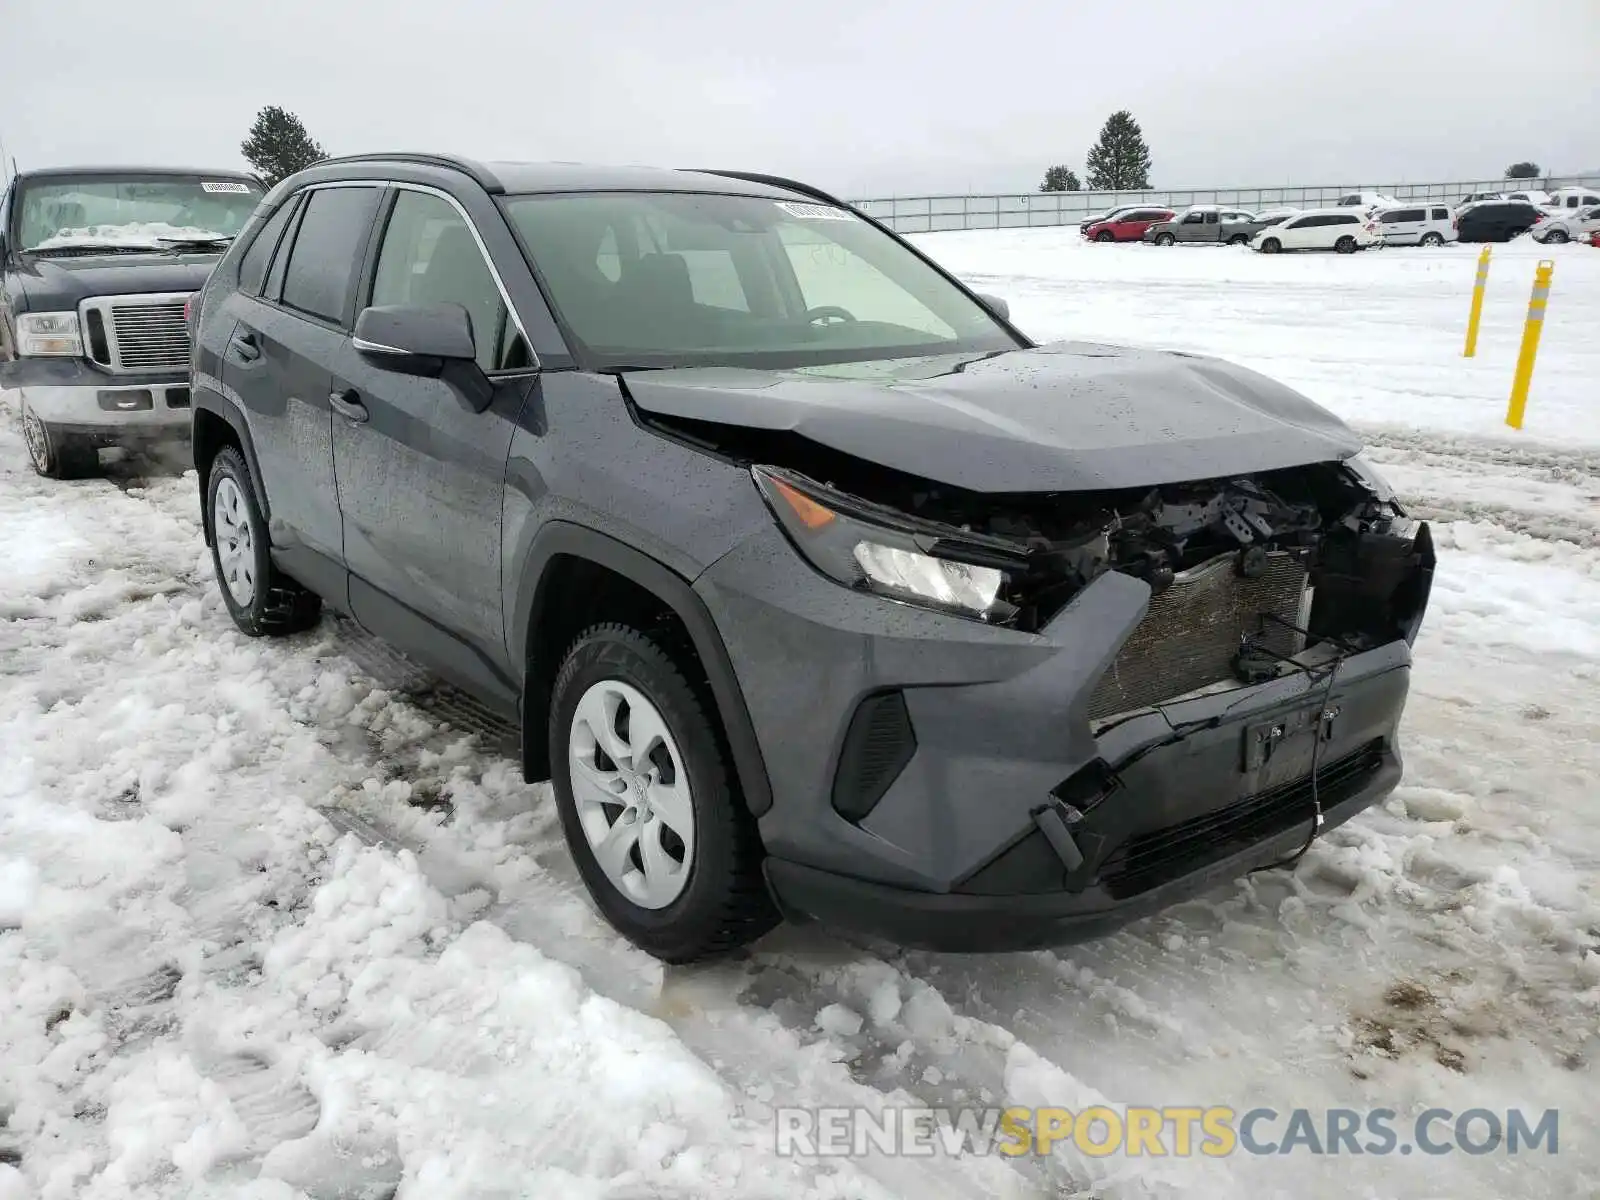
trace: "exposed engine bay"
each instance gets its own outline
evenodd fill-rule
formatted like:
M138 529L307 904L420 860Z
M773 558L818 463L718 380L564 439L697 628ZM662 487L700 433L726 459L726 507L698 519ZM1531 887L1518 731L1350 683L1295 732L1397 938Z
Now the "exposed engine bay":
M743 463L775 464L799 484L848 500L860 518L910 528L928 555L1000 568L1007 579L991 622L1027 631L1040 630L1090 582L1110 570L1139 578L1152 588L1150 614L1128 651L1197 636L1220 638L1236 678L1270 674L1271 660L1325 641L1348 653L1414 635L1430 590L1434 557L1428 528L1415 522L1355 464L1324 462L1248 475L1135 489L1021 494L980 494L897 472L787 434L660 418L672 434ZM1267 660L1253 664L1236 650L1257 637ZM1190 593L1165 602L1160 598L1174 587Z

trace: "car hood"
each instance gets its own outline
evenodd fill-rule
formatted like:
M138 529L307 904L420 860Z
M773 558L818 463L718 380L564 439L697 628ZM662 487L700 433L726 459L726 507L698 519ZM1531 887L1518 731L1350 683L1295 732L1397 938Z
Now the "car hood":
M625 385L638 409L659 416L793 434L882 466L976 492L999 493L1127 488L1241 474L1351 457L1361 441L1337 418L1297 392L1262 375L1214 358L1062 341L1030 349L991 354L886 360L777 371L711 368L624 372Z
M147 293L173 293L197 291L203 286L221 253L202 254L153 252L149 254L116 254L51 257L24 254L15 270L31 312L73 310L79 302L90 297Z

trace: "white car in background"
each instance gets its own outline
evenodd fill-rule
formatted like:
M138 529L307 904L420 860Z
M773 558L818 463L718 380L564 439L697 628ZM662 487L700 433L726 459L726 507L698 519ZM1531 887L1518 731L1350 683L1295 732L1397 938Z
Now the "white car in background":
M1552 244L1588 241L1593 235L1600 232L1600 204L1586 209L1573 208L1555 211L1545 220L1538 223L1529 230L1529 236L1539 243Z
M1342 196L1336 203L1336 207L1354 207L1368 212L1381 208L1397 205L1402 203L1394 197L1373 191L1358 191Z
M1262 211L1256 214L1255 220L1268 226L1279 224L1293 216L1299 215L1302 210L1294 207L1282 207Z
M1538 207L1546 207L1552 204L1552 193L1537 189L1529 189L1507 193L1504 199L1525 201Z
M1385 245L1408 245L1439 246L1459 240L1456 218L1449 206L1441 202L1429 202L1421 204L1403 204L1382 210L1375 215L1380 235Z
M1567 210L1582 209L1600 205L1600 188L1584 187L1571 187L1560 189L1553 193L1549 207Z
M1261 230L1252 237L1250 245L1263 254L1294 250L1332 250L1342 253L1350 253L1382 243L1377 222L1373 216L1349 206L1336 207L1307 210L1281 223Z
M1500 192L1474 192L1463 197L1455 206L1457 210L1476 203L1493 200L1501 200L1505 198L1504 194Z

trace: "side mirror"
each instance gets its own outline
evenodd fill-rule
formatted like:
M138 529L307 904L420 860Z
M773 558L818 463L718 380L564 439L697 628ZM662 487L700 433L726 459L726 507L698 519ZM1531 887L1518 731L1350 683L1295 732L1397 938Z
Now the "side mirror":
M401 374L443 379L458 391L465 403L478 413L486 409L494 396L493 384L478 366L468 312L459 305L417 306L399 305L368 307L357 317L351 345L373 365Z
M989 294L977 293L978 297L989 310L1001 320L1009 322L1009 307L1007 302L1003 299Z

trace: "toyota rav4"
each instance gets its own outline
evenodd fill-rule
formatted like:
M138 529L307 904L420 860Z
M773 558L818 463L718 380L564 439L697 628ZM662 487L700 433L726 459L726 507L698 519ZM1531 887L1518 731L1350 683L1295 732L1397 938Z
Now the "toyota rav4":
M1395 738L1435 562L1428 527L1407 517L1343 423L1284 385L1213 358L1069 342L1037 346L1010 323L1005 303L973 293L913 246L849 206L796 182L742 173L509 164L397 153L326 161L277 185L219 264L198 301L192 434L205 528L227 610L249 635L303 629L326 603L520 722L525 777L550 782L572 856L600 911L636 945L675 962L742 944L790 914L932 948L991 951L1088 938L1252 869L1282 862L1395 787L1402 768Z

